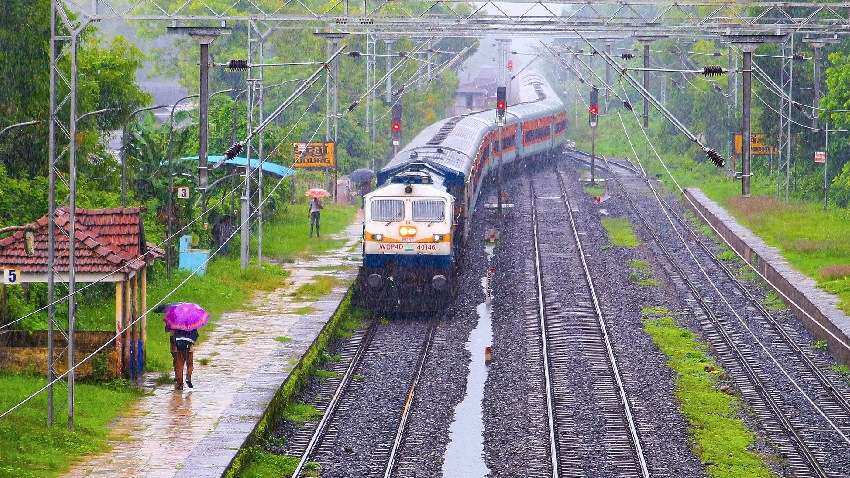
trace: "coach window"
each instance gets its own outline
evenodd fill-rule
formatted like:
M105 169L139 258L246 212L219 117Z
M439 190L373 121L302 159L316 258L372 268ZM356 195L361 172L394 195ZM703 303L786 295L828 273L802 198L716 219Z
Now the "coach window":
M445 202L441 200L415 200L412 205L412 211L413 221L420 222L441 222L445 220Z
M400 221L404 219L404 203L402 200L392 199L380 199L372 201L370 214L372 221L383 221L387 222Z

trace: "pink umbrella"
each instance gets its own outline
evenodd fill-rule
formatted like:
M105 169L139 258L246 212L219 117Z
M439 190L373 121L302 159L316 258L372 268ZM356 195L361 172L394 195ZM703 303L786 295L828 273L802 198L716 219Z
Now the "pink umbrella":
M306 191L306 196L313 198L320 198L329 197L330 193L324 189L318 188L312 188Z
M195 303L183 303L170 304L166 309L164 319L167 326L171 329L189 331L195 330L202 327L208 323L209 316L208 312Z

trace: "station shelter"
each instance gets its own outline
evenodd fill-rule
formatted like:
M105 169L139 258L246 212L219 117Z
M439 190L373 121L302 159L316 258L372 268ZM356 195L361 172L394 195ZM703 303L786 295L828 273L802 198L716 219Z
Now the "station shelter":
M77 209L75 233L75 280L79 287L95 282L114 284L115 298L115 330L75 334L75 341L80 345L78 358L85 353L87 347L95 349L112 337L119 336L110 346L104 349L110 375L140 378L145 366L145 349L147 334L147 317L133 321L147 310L147 269L154 261L163 257L163 251L145 240L141 208ZM48 219L46 215L32 223L7 229L15 232L0 240L0 267L3 271L4 288L30 283L47 283ZM55 215L55 256L54 279L57 284L68 282L70 231L69 208L58 208ZM44 361L36 367L46 369L46 340L43 332L30 333L16 332L19 350L31 350L22 354L31 360L41 355ZM0 355L8 359L15 348L14 340L0 336ZM62 371L65 361L54 355L57 371ZM55 340L65 342L62 334L57 332ZM42 353L34 354L32 349L41 349ZM66 294L57 292L58 299Z

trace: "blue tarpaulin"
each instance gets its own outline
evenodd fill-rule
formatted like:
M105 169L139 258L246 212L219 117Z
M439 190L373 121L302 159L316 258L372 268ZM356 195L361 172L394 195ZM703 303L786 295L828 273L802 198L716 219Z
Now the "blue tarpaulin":
M263 172L283 178L291 175L295 173L294 169L266 160L262 164ZM247 158L238 156L224 162L224 166L239 167L246 167ZM210 167L214 167L224 160L224 156L220 155L209 155L208 160ZM260 167L260 161L256 158L252 158L249 166L253 169ZM192 157L184 157L179 159L187 161L198 161L198 156Z

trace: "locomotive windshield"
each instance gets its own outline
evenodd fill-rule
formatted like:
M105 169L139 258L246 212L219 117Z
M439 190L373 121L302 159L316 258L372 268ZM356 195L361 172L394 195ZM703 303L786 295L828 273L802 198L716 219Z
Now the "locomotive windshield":
M371 220L376 221L386 221L388 222L404 220L404 203L402 200L392 199L378 199L371 202Z
M445 203L441 200L417 200L413 202L412 209L413 221L422 222L440 222L444 221L445 215Z

